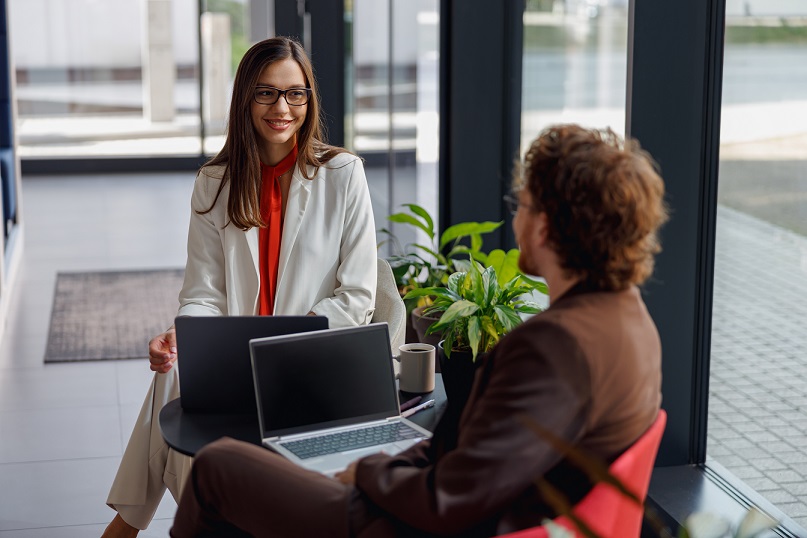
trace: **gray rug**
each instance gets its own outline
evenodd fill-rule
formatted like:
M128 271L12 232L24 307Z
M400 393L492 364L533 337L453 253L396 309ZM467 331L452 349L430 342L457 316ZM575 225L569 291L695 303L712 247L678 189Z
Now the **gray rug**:
M184 269L58 273L45 358L45 362L59 362L116 359L147 358L149 340L167 329L173 322L178 306L178 294L182 285Z

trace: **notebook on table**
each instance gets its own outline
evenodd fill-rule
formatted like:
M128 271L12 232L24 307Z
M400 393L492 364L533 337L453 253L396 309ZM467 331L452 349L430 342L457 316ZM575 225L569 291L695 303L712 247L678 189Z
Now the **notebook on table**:
M364 326L311 332L303 334L280 336L251 340L250 345L257 410L263 445L306 468L330 475L346 468L349 463L368 454L383 451L393 455L432 435L429 431L401 417L386 323L377 323Z
M181 405L184 411L226 413L256 413L255 395L250 359L249 340L256 338L327 329L329 320L323 316L238 316L190 317L186 316L175 318L181 398Z

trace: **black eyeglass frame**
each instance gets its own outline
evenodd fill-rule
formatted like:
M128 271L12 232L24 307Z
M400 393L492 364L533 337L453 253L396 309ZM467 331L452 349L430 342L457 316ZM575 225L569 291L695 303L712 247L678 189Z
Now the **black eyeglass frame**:
M503 196L503 201L505 202L507 209L511 214L513 216L515 216L519 208L522 204L516 195L511 194L507 194Z
M312 88L300 87L289 88L285 90L270 86L258 86L254 89L253 98L256 103L263 105L273 105L277 103L282 95L288 106L305 106L310 100L312 92ZM277 97L273 102L263 102L258 99L258 91L273 90L278 92ZM291 91L291 92L298 91L304 91L306 95L304 102L295 104L289 102L286 94Z

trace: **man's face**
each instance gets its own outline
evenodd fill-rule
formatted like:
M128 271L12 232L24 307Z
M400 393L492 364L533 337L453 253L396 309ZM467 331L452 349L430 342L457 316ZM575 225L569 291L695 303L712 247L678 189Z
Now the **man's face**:
M518 209L512 223L516 241L520 250L519 261L519 267L526 275L541 276L540 262L545 241L545 232L546 220L545 213L535 211L532 197L527 188L522 188L518 194L519 204Z

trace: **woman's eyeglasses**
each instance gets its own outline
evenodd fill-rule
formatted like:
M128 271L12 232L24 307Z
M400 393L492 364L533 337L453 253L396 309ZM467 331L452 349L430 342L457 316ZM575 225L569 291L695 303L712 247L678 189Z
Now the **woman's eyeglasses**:
M254 100L258 103L264 105L272 105L276 103L282 94L289 106L301 106L308 103L312 90L309 88L292 88L285 90L267 86L260 86L254 89Z

